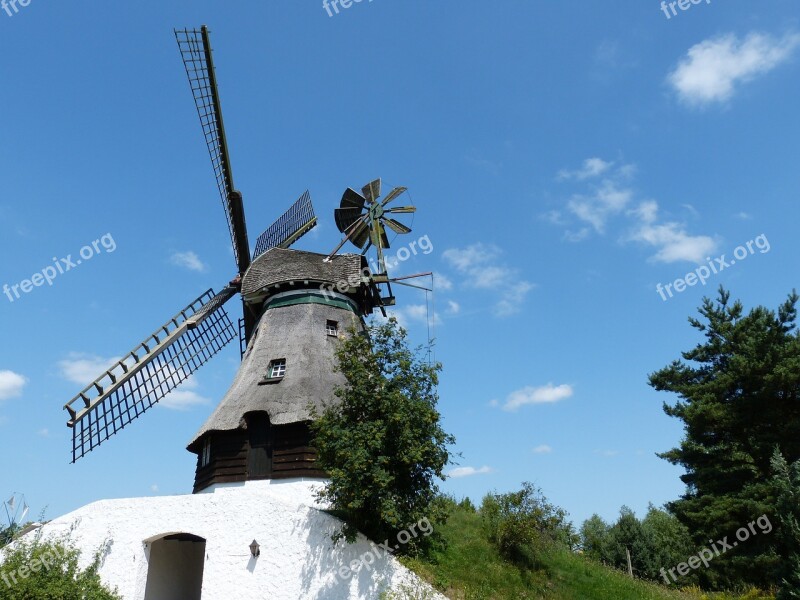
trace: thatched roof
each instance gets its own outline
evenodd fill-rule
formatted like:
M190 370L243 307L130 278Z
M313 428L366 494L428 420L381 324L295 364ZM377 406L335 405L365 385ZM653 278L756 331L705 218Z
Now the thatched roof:
M267 289L279 284L288 284L295 282L325 283L335 285L341 282L360 280L362 269L367 266L366 259L359 254L344 254L336 255L329 261L325 261L327 255L297 250L273 248L257 258L249 268L242 281L242 295L247 299L264 293Z
M353 326L360 330L364 325L354 307L339 294L328 297L311 288L304 299L297 291L285 293L294 297L290 305L282 305L266 310L259 323L231 387L221 402L188 446L189 451L197 452L201 438L208 432L234 430L240 427L244 416L250 412L263 411L268 413L272 424L278 425L311 420L311 406L321 413L327 403L335 401L334 389L345 384L344 375L334 371L336 347L340 339L326 334L327 320L338 321L341 333ZM280 382L264 384L270 362L278 359L286 359L286 374Z

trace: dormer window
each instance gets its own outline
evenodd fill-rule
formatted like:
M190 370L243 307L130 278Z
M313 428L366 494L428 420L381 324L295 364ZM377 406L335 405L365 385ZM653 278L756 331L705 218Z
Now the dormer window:
M326 332L328 336L338 337L338 321L328 320L326 326Z

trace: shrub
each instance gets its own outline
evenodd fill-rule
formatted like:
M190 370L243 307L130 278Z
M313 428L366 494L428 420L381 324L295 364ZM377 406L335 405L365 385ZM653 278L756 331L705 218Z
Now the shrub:
M80 570L79 565L80 553L68 539L42 541L39 536L32 540L22 539L1 551L3 561L0 565L0 597L6 600L121 600L121 596L103 586L98 573L102 558L102 549L95 554L91 563L86 569Z
M480 512L490 541L495 544L505 558L521 566L534 567L538 564L537 554L548 543L559 543L572 548L578 541L571 524L566 519L567 513L549 502L540 490L526 481L520 491L504 494L489 494L484 498Z

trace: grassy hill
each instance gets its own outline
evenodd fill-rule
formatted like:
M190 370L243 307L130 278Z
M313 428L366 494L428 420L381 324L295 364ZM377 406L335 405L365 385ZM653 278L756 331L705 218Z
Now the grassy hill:
M479 514L459 508L440 531L449 544L447 550L435 555L432 560L404 559L406 565L453 600L531 600L535 599L560 600L772 600L772 596L763 595L755 591L742 595L723 594L703 595L699 591L677 590L664 586L631 579L625 574L588 560L582 556L565 550L552 550L539 557L539 563L534 570L523 570L504 561L485 537ZM410 593L406 597L422 600L423 597Z

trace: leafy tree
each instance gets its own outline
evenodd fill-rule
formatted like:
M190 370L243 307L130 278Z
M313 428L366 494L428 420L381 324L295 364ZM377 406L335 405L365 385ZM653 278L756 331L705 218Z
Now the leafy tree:
M580 530L581 546L585 555L595 560L608 563L611 562L611 550L610 527L599 515L595 514L583 523Z
M1 548L12 542L19 528L18 524L12 523L10 526L0 529L0 548Z
M627 570L626 548L630 551L633 570L636 576L656 581L661 581L661 568L669 569L686 560L697 551L693 549L688 531L676 518L665 511L650 505L646 517L640 521L628 507L622 507L618 521L609 527L598 515L594 515L582 524L581 535L584 551L588 557L598 560L622 570ZM693 579L687 576L682 583L690 583Z
M103 586L98 573L102 557L102 552L96 553L91 564L85 569L79 569L80 552L66 539L42 541L39 537L32 540L21 539L3 551L0 567L0 599L9 600L121 600L121 596Z
M624 505L620 511L620 515L617 521L610 529L610 557L612 565L618 568L627 570L627 553L630 552L633 571L638 577L647 577L651 560L651 545L646 538L642 524L631 509Z
M506 559L526 567L534 567L538 565L537 553L545 545L553 542L562 544L570 548L574 547L579 539L568 520L566 511L550 503L539 488L525 481L520 491L503 494L489 494L484 497L480 511L488 536Z
M656 581L661 580L661 569L669 569L686 560L697 552L692 542L688 529L673 515L650 504L646 517L642 521L642 530L648 547L648 551L643 572L643 576ZM694 581L694 576L687 576L682 581L682 585Z
M778 529L776 534L779 539L779 552L781 565L780 572L780 584L777 600L800 600L800 460L790 466L777 449L771 462L775 473L774 480L777 493L777 513Z
M420 348L413 352L408 346L406 333L393 318L383 324L372 324L367 331L368 335L352 334L340 342L337 350L338 368L346 378L346 387L334 391L339 400L315 418L312 427L320 465L328 474L329 482L320 494L320 499L329 502L332 510L346 522L339 537L354 541L357 531L376 541L394 538L399 532L426 517L434 525L446 519L444 503L437 501L438 489L434 479L444 477L443 470L451 461L447 447L456 441L443 430L437 408L438 396L436 390L441 364L430 365L421 358ZM410 553L420 548L430 539L419 535L398 550Z

